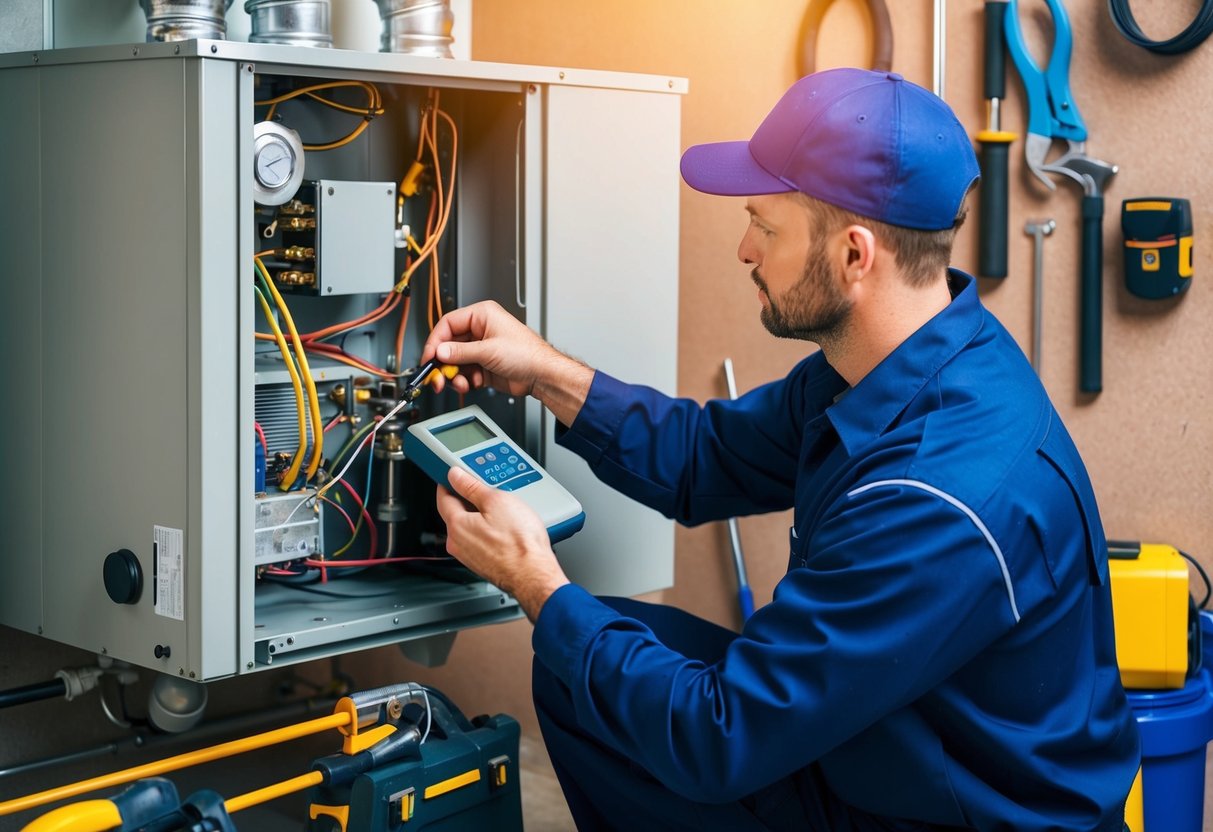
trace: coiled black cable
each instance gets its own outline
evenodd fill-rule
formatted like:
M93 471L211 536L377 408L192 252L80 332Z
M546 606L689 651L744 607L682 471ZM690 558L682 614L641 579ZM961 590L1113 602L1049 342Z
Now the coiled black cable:
M1138 46L1158 54L1175 55L1194 49L1213 33L1213 0L1204 0L1195 18L1190 25L1177 35L1166 40L1156 41L1147 37L1139 27L1130 9L1128 0L1108 0L1110 15L1115 26L1126 39Z

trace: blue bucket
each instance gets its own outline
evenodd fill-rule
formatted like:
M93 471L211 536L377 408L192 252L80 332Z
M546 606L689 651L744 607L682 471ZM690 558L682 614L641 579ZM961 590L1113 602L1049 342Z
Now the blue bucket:
M1144 817L1146 830L1164 830L1168 832L1202 832L1206 746L1213 736L1213 615L1201 613L1204 653L1202 670L1181 689L1156 691L1125 691L1141 734Z

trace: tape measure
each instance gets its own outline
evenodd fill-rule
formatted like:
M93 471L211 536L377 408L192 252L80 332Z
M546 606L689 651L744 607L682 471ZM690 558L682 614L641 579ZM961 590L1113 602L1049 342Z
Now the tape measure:
M1126 287L1133 294L1146 299L1162 299L1180 294L1189 288L1193 272L1193 231L1190 205L1188 199L1159 197L1143 197L1123 201L1121 217L1124 240L1124 270Z

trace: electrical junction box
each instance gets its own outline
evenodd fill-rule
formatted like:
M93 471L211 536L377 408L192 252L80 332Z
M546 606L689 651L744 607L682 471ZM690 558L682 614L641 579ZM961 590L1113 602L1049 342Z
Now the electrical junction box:
M416 653L462 629L516 618L516 601L447 558L432 483L406 456L400 438L407 424L459 406L456 396L425 394L369 435L396 400L397 374L416 364L432 319L455 306L492 298L553 343L610 373L673 393L676 380L680 97L684 79L226 41L196 40L0 54L0 163L0 273L7 275L0 311L0 348L11 361L9 384L22 395L0 414L0 465L14 484L0 505L7 542L1 555L0 623L147 668L204 681L391 643L406 643ZM586 528L556 549L571 579L601 594L633 595L672 584L673 523L600 485L582 461L554 444L555 425L537 402L481 391L467 397L577 497L587 513ZM438 240L425 254L397 247L406 225L419 245ZM307 371L296 354L290 324L306 338ZM341 481L315 499L351 457Z

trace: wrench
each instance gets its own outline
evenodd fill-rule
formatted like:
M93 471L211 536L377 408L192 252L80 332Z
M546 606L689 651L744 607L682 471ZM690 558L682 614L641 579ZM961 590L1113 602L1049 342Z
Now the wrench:
M1024 232L1034 237L1034 272L1033 276L1034 310L1031 363L1039 377L1041 369L1042 338L1043 288L1043 238L1050 236L1057 226L1052 218L1043 220L1030 220L1025 224Z

